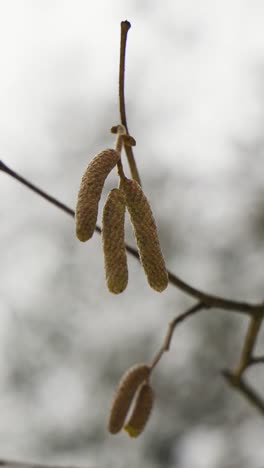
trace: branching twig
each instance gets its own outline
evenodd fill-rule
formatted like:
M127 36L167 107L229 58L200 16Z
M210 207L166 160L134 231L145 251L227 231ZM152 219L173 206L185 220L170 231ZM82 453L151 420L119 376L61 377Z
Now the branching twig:
M171 342L175 328L178 325L187 318L193 315L204 308L208 307L200 301L193 306L183 313L178 316L170 323L169 324L167 332L163 343L160 349L154 358L151 364L151 368L153 369L157 364L158 363L165 352L169 351Z
M258 315L262 312L264 312L264 303L249 303L241 301L224 298L204 292L190 285L168 270L169 283L191 296L196 298L206 306L206 307L223 309L250 315ZM0 172L1 170L20 182L28 188L71 216L74 217L74 211L47 193L18 174L7 166L0 160ZM126 243L126 251L139 261L138 251ZM96 225L96 231L101 234L101 228Z
M263 319L263 313L256 316L252 316L251 318L243 345L239 363L236 369L231 372L227 370L221 372L230 385L244 395L260 412L264 414L264 401L249 384L245 382L244 378L242 378L244 371L252 365L256 361L253 356L254 346L255 348L256 341Z
M253 358L253 353L259 331L263 320L263 314L258 315L250 317L250 322L244 342L239 363L237 367L233 372L233 377L239 380L246 369L248 367L251 365Z
M252 357L249 363L249 366L251 366L259 364L264 364L264 356L259 356L255 357Z
M126 115L125 96L125 66L126 48L127 34L131 26L131 24L127 21L121 21L121 29L120 52L119 77L119 102L120 116L121 122L126 128L127 133L129 134ZM134 179L141 185L140 177L139 174L131 146L125 144L125 149L130 170L132 178Z
M12 468L82 468L70 465L62 466L64 465L44 464L37 463L31 462L26 462L16 461L10 460L0 459L0 465L1 467ZM88 468L92 468L91 465L90 467L86 467Z
M264 415L264 401L252 388L249 384L244 381L246 380L242 379L242 378L238 380L236 376L233 375L233 373L227 370L223 370L222 373L226 380L231 386L237 390L254 406L258 409L258 411Z

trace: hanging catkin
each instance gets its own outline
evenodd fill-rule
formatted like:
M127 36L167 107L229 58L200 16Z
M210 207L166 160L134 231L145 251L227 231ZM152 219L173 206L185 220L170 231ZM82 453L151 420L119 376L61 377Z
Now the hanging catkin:
M126 417L135 394L140 385L149 377L150 373L150 367L144 364L141 364L134 366L127 371L121 379L116 392L114 400L112 404L108 426L109 433L115 434L119 432L122 428L124 424Z
M128 433L132 437L136 437L140 435L143 431L151 413L152 408L154 399L154 396L152 388L148 382L144 382L140 388L133 407L131 416L130 417L124 428Z
M128 280L127 258L126 253L124 237L125 208L126 209L124 193L117 188L110 191L103 210L102 227L102 237L104 256L105 272L107 285L110 292L117 294L121 293L126 288Z
M75 218L76 218L76 235L79 240L84 242L92 237L95 229L98 211L98 206L105 180L108 175L117 163L120 157L117 151L113 149L106 149L95 156L88 166L83 175L78 195Z
M163 256L161 250L158 237L156 224L148 201L139 184L134 180L124 178L122 181L121 187L125 194L126 203L134 230L134 232L138 247L141 261L151 287L157 291L161 292L168 286L168 276Z

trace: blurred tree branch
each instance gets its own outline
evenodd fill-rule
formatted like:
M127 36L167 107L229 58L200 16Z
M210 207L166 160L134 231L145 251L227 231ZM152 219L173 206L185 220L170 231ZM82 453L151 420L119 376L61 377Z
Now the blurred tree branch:
M9 460L4 459L0 459L0 466L8 468L82 468L77 466L67 465L68 466L50 464L46 465L47 464L42 464L31 462L24 462ZM82 467L85 468L94 468L90 466L86 467Z

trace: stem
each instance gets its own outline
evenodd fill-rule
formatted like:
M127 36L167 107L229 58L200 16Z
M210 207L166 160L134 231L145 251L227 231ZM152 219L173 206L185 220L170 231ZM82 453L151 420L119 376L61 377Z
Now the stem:
M234 376L239 380L245 370L252 362L252 356L256 342L259 331L263 320L263 314L258 315L250 317L250 322L244 342L239 363L236 370L233 372L233 376Z
M4 164L3 161L0 161L0 170L4 172L12 177L40 196L68 214L73 217L74 217L75 214L73 210L44 191L24 178Z
M237 376L236 376L231 372L227 370L223 370L222 374L226 380L230 385L241 393L251 404L257 408L260 413L264 414L264 401L253 389L248 383L246 383L244 379L239 379L238 381Z
M125 126L128 135L129 134L126 115L125 96L125 65L126 49L127 35L131 25L128 21L122 21L121 24L120 54L119 71L119 106L121 123ZM139 174L132 149L130 145L125 144L125 150L131 174L132 178L138 182L141 185L140 177Z
M169 351L171 342L172 340L173 334L177 325L178 325L187 318L193 315L202 309L207 307L203 303L199 302L193 306L189 309L180 315L175 318L171 323L169 323L168 329L163 343L160 349L154 358L150 366L152 370L157 364L158 363L165 352Z

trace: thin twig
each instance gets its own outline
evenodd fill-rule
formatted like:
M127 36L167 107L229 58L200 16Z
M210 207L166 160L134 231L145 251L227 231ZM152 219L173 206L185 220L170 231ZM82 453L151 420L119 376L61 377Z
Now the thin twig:
M158 363L165 352L169 351L171 342L176 326L177 326L183 321L187 318L193 315L207 306L200 302L198 302L193 306L183 313L178 316L170 323L169 324L167 332L163 343L160 349L154 358L150 366L153 369L157 364Z
M239 363L237 367L233 372L233 376L235 376L239 380L247 367L252 363L253 353L257 338L263 319L263 314L254 316L250 317L250 321L243 345Z
M28 188L42 197L58 208L62 210L71 216L74 217L75 214L73 210L44 191L38 187L27 180L16 172L11 169L1 161L0 162L0 170L4 172L12 177L24 185Z
M212 308L212 307L232 311L249 315L258 315L264 311L264 303L249 303L241 301L224 298L204 292L188 284L168 270L169 283L191 296L194 297L204 304L204 306ZM71 216L74 217L74 211L70 208L53 197L12 170L1 161L0 162L0 169L21 183L34 192ZM139 256L137 250L126 243L126 251L139 261ZM101 228L97 224L96 231L101 234Z
M243 395L251 404L257 408L260 413L264 414L264 401L249 384L245 382L245 380L241 378L238 381L237 376L236 376L231 372L227 370L222 370L222 374L226 380L229 384Z
M125 96L125 65L126 49L127 35L131 25L128 21L122 21L121 24L120 54L119 71L119 106L121 123L125 126L128 134L129 134L126 115ZM129 145L125 144L125 149L130 170L132 178L138 182L141 185L140 177L135 160L132 148Z
M259 356L255 357L252 357L248 365L249 366L247 367L256 365L260 364L263 364L264 362L264 356Z
M45 464L32 462L8 460L2 459L0 459L0 465L1 467L5 467L12 468L12 467L19 468L82 468L71 465L63 465ZM91 465L90 467L86 467L88 468L92 468Z

